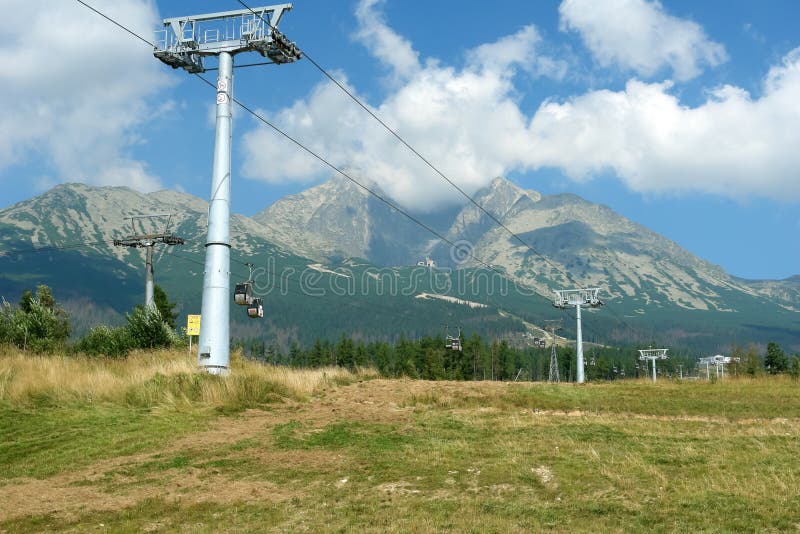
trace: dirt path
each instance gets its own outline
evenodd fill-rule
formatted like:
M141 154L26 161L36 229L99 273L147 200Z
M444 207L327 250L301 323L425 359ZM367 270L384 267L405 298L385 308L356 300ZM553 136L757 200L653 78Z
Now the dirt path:
M400 424L411 421L414 412L432 405L448 407L456 413L473 413L491 408L481 408L482 404L491 405L508 389L509 384L497 382L431 382L404 380L372 380L323 390L307 402L288 401L270 407L268 411L250 410L236 416L218 418L209 429L182 436L160 450L102 460L82 469L64 472L45 479L19 478L5 481L0 488L0 519L6 520L33 515L51 514L60 519L69 520L91 511L110 511L132 506L146 498L158 498L190 504L208 502L283 502L296 496L290 491L266 480L241 480L228 478L223 470L191 467L148 470L145 481L123 474L148 462L194 451L199 455L205 449L218 449L247 440L268 441L275 425L297 420L308 428L320 428L330 423L344 420ZM323 450L305 451L301 450L283 451L267 446L248 449L246 454L249 459L281 466L335 467L344 461L339 453ZM513 413L530 417L590 417L680 420L702 422L731 422L725 419L699 416L660 416L641 414L609 414L576 411L545 411L520 408ZM800 432L799 421L776 420L772 421L742 420L735 423L762 429L765 423Z
M222 474L194 468L155 470L149 478L152 483L110 493L102 489L109 482L124 486L129 478L119 472L153 461L155 453L162 458L192 450L223 446L249 439L262 439L277 424L297 420L314 427L343 419L382 422L400 421L408 418L414 408L403 403L414 395L422 395L433 389L454 390L458 388L422 382L375 380L325 390L305 404L291 401L271 406L269 411L249 410L234 417L221 417L213 423L212 428L177 438L168 446L159 450L102 460L82 469L60 473L45 479L19 478L6 481L0 489L0 519L7 520L25 516L49 514L68 520L90 511L109 511L131 506L144 499L156 497L188 503L217 502L281 502L294 496L271 483L263 481L229 480ZM264 461L288 466L299 464L308 467L318 464L335 465L339 459L337 455L323 451L270 451L268 455L263 452L248 452Z

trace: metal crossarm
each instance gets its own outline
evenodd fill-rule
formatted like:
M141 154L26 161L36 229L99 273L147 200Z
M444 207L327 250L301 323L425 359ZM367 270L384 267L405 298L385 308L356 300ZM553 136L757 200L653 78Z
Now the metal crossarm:
M667 359L667 354L668 349L639 349L640 356L639 359L642 360L652 360L653 382L656 382L656 360L662 359Z
M150 307L154 307L154 286L153 247L157 244L162 244L170 246L186 244L184 239L166 231L170 227L171 215L166 213L154 214L133 216L125 219L131 221L131 226L132 234L123 238L113 240L113 245L134 248L145 248L145 265L146 269L145 284L145 306ZM141 223L142 219L150 219L163 218L166 217L167 221L164 228L165 232L153 233L136 233L137 222Z
M284 13L292 9L292 4L282 4L246 9L163 19L163 28L156 32L155 46L153 54L158 59L174 68L182 68L190 73L205 73L204 57L215 55L225 52L232 54L251 51L269 58L276 63L289 63L299 60L302 56L299 48L282 33L277 28Z

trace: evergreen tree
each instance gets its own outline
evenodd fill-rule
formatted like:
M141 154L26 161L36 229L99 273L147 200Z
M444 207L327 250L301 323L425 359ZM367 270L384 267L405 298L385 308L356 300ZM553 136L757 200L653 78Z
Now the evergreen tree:
M788 360L784 352L778 344L771 341L767 344L767 350L764 363L767 371L771 374L776 374L785 372L788 368Z
M325 365L325 358L321 341L318 338L315 342L313 347L310 352L309 359L309 365L312 367L319 367Z
M289 353L289 365L295 367L304 366L303 357L303 352L300 347L296 340L291 342Z
M160 314L162 319L170 328L175 329L176 325L175 322L179 314L173 310L178 303L173 302L169 302L166 292L158 284L154 284L154 303Z
M336 365L351 369L354 367L355 363L354 342L343 334L336 348Z

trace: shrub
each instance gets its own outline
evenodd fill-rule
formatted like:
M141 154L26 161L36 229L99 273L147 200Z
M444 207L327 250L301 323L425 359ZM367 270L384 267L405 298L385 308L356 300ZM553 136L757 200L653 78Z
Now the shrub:
M158 309L138 306L131 313L126 315L127 324L121 327L114 328L103 325L96 326L75 345L75 350L92 356L103 355L111 357L124 357L131 349L146 349L175 347L183 345L183 339L164 322Z
M29 290L25 292L19 306L13 306L4 300L0 306L0 342L9 343L23 349L31 349L38 352L51 351L64 344L70 334L70 326L66 312L56 304L49 287L42 285L37 288L35 298Z
M791 377L796 380L796 379L800 378L800 356L796 355L791 358L791 364L789 370Z
M86 336L81 339L77 344L75 348L79 351L87 354L93 356L103 355L111 357L120 357L126 355L132 346L132 340L128 330L124 327L113 328L105 325L100 325L91 329Z
M127 325L125 327L130 337L133 348L148 349L171 346L176 335L161 318L161 314L156 307L143 307L139 306L134 309L133 314L126 314Z

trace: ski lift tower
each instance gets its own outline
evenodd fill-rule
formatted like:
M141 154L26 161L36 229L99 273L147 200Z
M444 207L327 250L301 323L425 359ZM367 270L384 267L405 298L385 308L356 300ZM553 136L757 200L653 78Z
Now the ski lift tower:
M112 243L116 246L124 246L134 248L145 248L145 263L146 267L145 282L145 306L150 308L155 307L154 298L154 279L153 256L153 248L155 244L176 245L181 245L185 244L185 240L168 232L171 214L153 214L148 215L135 216L124 218L131 221L132 234L122 239L114 239ZM145 219L160 218L167 217L167 224L164 232L160 233L137 233L136 226L136 222Z
M555 290L555 297L553 303L557 308L575 307L577 319L576 349L577 355L577 367L576 380L579 384L585 382L581 321L581 308L586 307L599 307L603 303L598 299L599 288L587 288L585 289L575 289Z
M639 351L640 355L639 359L644 361L647 360L652 360L653 380L654 384L656 381L656 360L661 359L667 359L666 352L667 354L668 349L654 349L651 348L647 349L640 349Z
M238 53L255 52L278 64L291 63L303 57L300 50L276 29L282 16L293 7L291 3L165 19L161 30L157 31L154 54L156 58L176 69L181 68L192 74L205 73L204 60L212 55L218 57L218 76L216 88L216 127L208 221L201 315L202 319L199 340L198 367L212 374L228 374L230 358L229 334L230 262L230 205L232 103L233 99L233 58Z
M560 329L561 320L545 320L546 328L550 331L551 339L551 353L549 369L549 375L548 382L560 383L559 368L557 354L556 340L555 331Z

